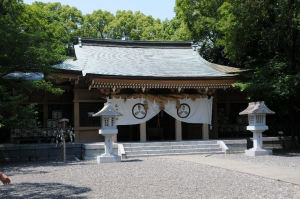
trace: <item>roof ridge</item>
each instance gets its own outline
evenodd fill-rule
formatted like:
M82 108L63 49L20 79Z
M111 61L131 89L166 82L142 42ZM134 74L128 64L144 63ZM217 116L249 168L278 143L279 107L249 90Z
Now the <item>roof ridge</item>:
M90 38L82 37L84 38L80 38L82 44L87 45L93 46L93 45L97 46L98 45L115 47L113 46L133 47L152 47L157 48L155 47L166 48L192 48L192 42L190 41L154 41L134 40L128 40L110 39L106 39Z

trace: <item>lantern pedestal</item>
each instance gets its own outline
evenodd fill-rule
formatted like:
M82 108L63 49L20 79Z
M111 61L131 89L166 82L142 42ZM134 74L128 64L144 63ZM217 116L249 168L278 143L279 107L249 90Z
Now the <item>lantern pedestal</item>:
M113 146L112 137L118 133L118 128L117 130L116 123L117 117L119 114L113 107L110 102L104 104L106 105L98 112L93 115L93 117L101 116L101 129L99 130L99 134L103 135L105 138L105 153L99 156L97 156L97 163L103 163L120 162L122 157L115 154L114 155Z
M105 153L99 156L97 156L97 163L105 163L120 162L122 157L115 154L114 154L113 150L113 146L112 137L118 133L117 129L106 129L104 130L100 129L99 132L99 134L103 135L105 138Z
M271 155L272 153L272 151L271 150L261 149L256 149L252 148L248 150L245 150L245 155L250 156L256 156Z
M250 150L245 150L245 155L250 156L255 156L270 155L272 154L272 150L267 150L263 148L262 136L262 132L263 132L268 129L268 126L247 126L247 130L252 131L253 133L253 148L249 149Z
M264 100L259 102L250 102L247 108L243 111L238 114L241 115L248 115L248 120L249 124L246 129L252 132L253 132L253 148L249 149L250 150L245 150L245 155L250 156L257 156L268 155L272 154L272 151L270 150L263 149L262 134L262 132L268 130L268 126L266 124L266 114L274 114L276 113L272 111L264 104Z

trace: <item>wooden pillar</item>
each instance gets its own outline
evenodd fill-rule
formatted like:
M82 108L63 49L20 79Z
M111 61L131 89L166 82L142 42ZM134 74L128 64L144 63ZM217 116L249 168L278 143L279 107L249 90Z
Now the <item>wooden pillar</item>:
M48 103L45 103L44 101L43 106L43 125L45 129L47 127L48 115Z
M181 141L182 139L182 125L181 121L177 120L175 120L175 131L176 135L175 133L176 139L176 141Z
M229 119L230 111L230 103L226 102L225 107L225 117L228 117Z
M140 125L140 142L146 142L147 141L146 138L146 122L142 123Z
M209 128L208 124L202 124L202 139L209 139Z
M79 102L75 101L74 102L74 126L75 140L76 142L80 141L80 134L79 129L80 125L79 116L80 112L79 114Z
M218 98L214 97L213 102L213 122L212 120L213 128L213 138L218 138L218 114L217 103L217 99Z

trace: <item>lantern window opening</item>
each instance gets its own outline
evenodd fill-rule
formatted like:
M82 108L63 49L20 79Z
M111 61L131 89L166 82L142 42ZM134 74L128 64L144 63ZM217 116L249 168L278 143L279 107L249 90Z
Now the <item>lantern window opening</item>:
M249 125L255 125L255 116L251 114L248 115Z
M257 114L256 117L256 124L259 125L265 125L265 115L263 114Z
M111 126L115 126L115 118L113 116L111 119Z
M104 126L107 127L109 126L109 118L105 117L103 118L104 122Z

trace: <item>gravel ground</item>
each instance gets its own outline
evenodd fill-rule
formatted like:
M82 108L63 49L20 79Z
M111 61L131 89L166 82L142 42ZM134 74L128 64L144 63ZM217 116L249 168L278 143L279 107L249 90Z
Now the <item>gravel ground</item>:
M266 199L293 198L294 195L300 188L299 186L251 175L208 166L191 162L171 159L166 159L162 158L142 158L119 163L114 163L98 164L94 161L59 163L43 163L8 165L0 166L0 170L4 171L12 179L12 184L7 186L0 186L0 198L108 198L170 198L174 199L179 198L203 198L207 199L230 198L262 198Z
M219 154L215 154L210 157L222 158L247 162L258 164L262 164L270 166L282 167L287 168L298 170L300 170L300 153L280 153L272 155L264 156L257 156L255 157L245 156L244 152L239 154L225 154L227 155Z

